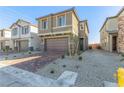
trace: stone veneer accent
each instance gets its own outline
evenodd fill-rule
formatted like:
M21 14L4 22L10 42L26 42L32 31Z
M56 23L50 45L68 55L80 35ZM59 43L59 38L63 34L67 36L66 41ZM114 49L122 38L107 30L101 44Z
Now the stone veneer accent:
M124 16L122 16L118 18L118 43L117 41L118 45L117 48L119 53L123 53L122 52L124 53Z

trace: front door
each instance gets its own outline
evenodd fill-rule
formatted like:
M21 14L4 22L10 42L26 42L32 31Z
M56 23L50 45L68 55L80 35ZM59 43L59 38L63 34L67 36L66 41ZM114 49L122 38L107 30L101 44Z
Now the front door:
M112 49L113 51L117 51L117 36L113 36L112 41L112 47L113 45Z
M80 38L80 42L79 40L80 44L80 50L83 51L83 38Z
M1 49L3 49L3 42L1 42Z

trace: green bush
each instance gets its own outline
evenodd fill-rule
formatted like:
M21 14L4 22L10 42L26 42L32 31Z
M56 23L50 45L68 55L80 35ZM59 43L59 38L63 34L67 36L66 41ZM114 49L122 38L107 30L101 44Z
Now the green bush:
M5 57L5 60L9 59L7 58L9 57Z
M2 48L3 52L8 52L9 50L9 48L3 48L3 50Z
M3 50L3 52L7 51L4 49L6 48L1 49Z
M30 52L29 50L28 54L32 54L31 50Z

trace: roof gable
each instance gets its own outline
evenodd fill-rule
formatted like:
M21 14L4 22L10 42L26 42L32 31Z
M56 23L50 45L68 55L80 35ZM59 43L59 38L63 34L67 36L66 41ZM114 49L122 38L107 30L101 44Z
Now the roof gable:
M54 13L48 14L48 15L36 18L36 20L38 20L46 17L53 16L63 13L67 12L71 12L72 11L76 17L79 22L79 16L77 14L75 7L73 7L71 8L60 12Z
M16 26L20 26L22 23L28 25L32 24L31 23L21 19L18 19L17 21L10 26L10 28L14 27L16 24Z

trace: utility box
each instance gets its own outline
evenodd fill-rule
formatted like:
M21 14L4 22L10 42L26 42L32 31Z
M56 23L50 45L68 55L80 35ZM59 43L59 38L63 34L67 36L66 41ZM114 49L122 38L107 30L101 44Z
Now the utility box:
M120 68L117 70L117 74L118 86L120 87L124 87L124 68Z
M114 75L117 79L118 86L120 87L124 87L124 68L119 68L115 74Z

